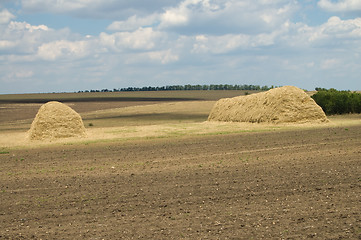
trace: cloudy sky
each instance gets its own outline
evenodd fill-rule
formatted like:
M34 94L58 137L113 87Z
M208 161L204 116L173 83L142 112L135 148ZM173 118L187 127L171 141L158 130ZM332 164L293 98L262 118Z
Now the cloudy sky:
M361 90L361 0L154 0L0 0L0 94L9 93L51 92L112 88L196 84L243 84L266 85L292 85L311 90L317 87L357 90Z

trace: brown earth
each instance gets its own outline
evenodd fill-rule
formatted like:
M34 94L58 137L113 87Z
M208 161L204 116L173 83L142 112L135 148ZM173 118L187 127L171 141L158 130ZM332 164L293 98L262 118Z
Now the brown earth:
M41 103L0 103L0 123L21 120L33 119L41 106L44 105ZM80 113L99 110L118 108L133 106L154 104L159 102L145 101L140 102L138 101L130 102L110 101L108 102L91 102L93 103L85 102L69 102L65 103L76 111L76 112Z
M233 97L246 94L259 92L257 91L250 91L237 90L233 91L176 91L122 92L87 93L60 93L38 94L18 94L0 95L0 124L4 122L34 118L41 105L50 101L57 101L65 103L79 113L101 110L133 106L155 104L163 102L173 102L197 100L204 101L214 101L226 97Z
M355 126L284 130L265 132L249 132L221 135L193 136L74 145L58 145L31 149L5 150L0 153L0 239L290 239L361 239L361 125Z
M55 95L67 99L66 103L85 116L88 133L115 135L111 138L96 138L81 142L62 142L39 145L0 145L0 239L308 239L361 239L361 177L361 148L361 115L333 116L329 125L311 126L214 125L201 124L206 120L212 104L208 102L169 103L171 97L195 99L212 100L234 94L228 91L206 92L199 96L194 93L152 93L148 96L158 100L154 102L136 99L144 95L128 94L132 101L96 101L90 102L72 101L73 95ZM41 104L20 102L8 103L5 96L6 101L0 104L0 137L3 143L20 137L24 135ZM157 134L148 136L146 131L153 130ZM24 96L10 96L21 100ZM25 97L39 99L38 95ZM95 123L91 128L87 123ZM166 104L155 105L161 101ZM235 129L237 133L230 134Z

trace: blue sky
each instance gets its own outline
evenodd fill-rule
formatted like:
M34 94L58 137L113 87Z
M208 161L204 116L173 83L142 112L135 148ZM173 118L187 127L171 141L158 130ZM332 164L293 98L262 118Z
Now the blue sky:
M243 84L266 85L291 85L310 90L319 87L355 90L361 90L361 0L198 0L61 0L0 0L0 94L13 93L56 92L112 88L196 84Z

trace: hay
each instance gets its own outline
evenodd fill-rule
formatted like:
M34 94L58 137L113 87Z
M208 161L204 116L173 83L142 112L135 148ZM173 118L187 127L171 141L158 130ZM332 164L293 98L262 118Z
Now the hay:
M302 90L296 87L290 86L286 86L280 88L272 89L268 91L245 96L241 96L232 98L222 99L216 102L209 116L208 121L241 122L255 122L259 123L263 122L270 123L295 123L318 122L327 122L328 120L321 107L316 104L315 101Z
M41 106L34 120L28 133L29 140L36 140L55 139L73 137L85 137L86 134L84 125L80 115L72 109L63 103L52 101Z

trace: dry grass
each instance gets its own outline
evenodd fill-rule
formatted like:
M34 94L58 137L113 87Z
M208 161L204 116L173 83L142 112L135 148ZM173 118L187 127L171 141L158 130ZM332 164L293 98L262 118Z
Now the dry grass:
M158 92L132 92L98 93L65 93L43 94L24 94L0 95L0 131L9 130L18 130L22 131L29 128L31 123L40 107L44 103L50 101L59 101L65 103L79 113L86 113L98 110L102 110L116 108L122 108L130 106L147 105L153 104L186 101L191 101L195 99L198 101L215 101L221 98L244 95L246 91L160 91ZM161 115L155 116L139 116L135 119L131 116L115 119L107 119L108 123L100 125L110 126L128 118L128 122L144 121L148 118L155 120L157 118L166 120L179 117L183 119L193 117L188 115L178 116Z
M30 143L26 139L26 130L20 131L0 131L0 148L30 148L53 144L89 144L93 142L112 141L127 141L143 139L168 138L172 138L187 137L201 135L208 135L229 134L241 132L268 131L283 131L291 129L304 129L324 127L348 126L361 124L361 115L330 116L330 123L320 124L280 124L236 123L229 123L207 122L206 119L215 101L186 101L188 102L165 103L105 110L95 111L82 114L87 130L87 138L83 139L71 138L49 142L39 141ZM94 126L88 126L90 122Z
M232 98L224 98L219 100L214 106L208 118L209 121L240 122L256 122L283 123L320 122L328 121L326 116L321 107L316 104L314 100L301 89L293 86L286 86L278 88L272 89L268 91L247 96L240 96Z
M361 124L361 115L329 116L330 122L326 124L283 124L231 123L211 123L206 121L211 110L216 101L221 98L243 95L245 91L176 91L172 92L137 92L107 93L55 94L5 95L0 95L0 99L18 99L43 98L60 97L70 99L77 97L76 103L70 102L66 103L73 106L79 103L89 106L87 112L85 107L81 114L86 128L88 137L84 139L69 138L50 142L40 141L31 143L25 139L33 118L25 119L19 116L18 120L0 122L0 150L8 148L30 148L52 144L88 144L92 142L107 141L130 141L136 139L174 138L205 135L229 134L238 132L269 131L280 131L297 128L304 129L318 127L328 127L357 125ZM92 111L92 104L99 104L93 99L98 98L115 98L121 96L134 100L138 98L155 98L160 101L129 102L129 106L122 101L119 108L100 110ZM78 102L90 96L95 102L90 103ZM178 98L184 98L188 101L167 101L169 97ZM8 107L8 114L11 114L11 104L3 105ZM108 102L104 102L101 106L109 106ZM26 106L34 107L32 103L27 103ZM190 99L203 99L194 102ZM22 110L17 112L26 113Z

